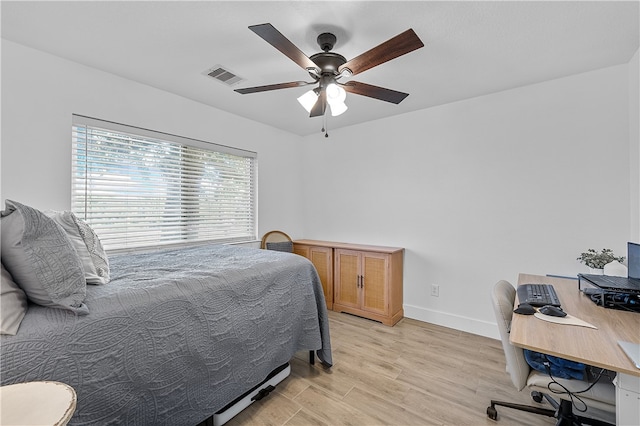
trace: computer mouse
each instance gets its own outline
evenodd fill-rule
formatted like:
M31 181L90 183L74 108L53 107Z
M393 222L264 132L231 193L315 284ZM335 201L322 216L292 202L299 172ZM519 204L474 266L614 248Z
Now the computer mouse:
M558 317L565 317L567 314L561 308L554 306L550 305L546 305L539 308L539 312L545 315L553 316Z
M518 306L514 311L514 313L526 315L533 315L536 311L536 309L531 305L527 303L522 303L518 305Z

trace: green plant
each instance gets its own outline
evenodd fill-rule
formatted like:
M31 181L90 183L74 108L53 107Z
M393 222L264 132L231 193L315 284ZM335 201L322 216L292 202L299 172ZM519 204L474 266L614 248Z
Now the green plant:
M613 261L623 262L625 259L625 257L618 257L614 255L612 249L602 249L600 253L593 249L588 249L588 251L581 253L577 260L591 268L599 269L603 269L605 265Z

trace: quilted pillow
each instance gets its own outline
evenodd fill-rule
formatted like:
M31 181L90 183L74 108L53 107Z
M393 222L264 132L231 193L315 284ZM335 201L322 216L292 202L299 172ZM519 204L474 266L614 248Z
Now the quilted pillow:
M289 253L293 252L293 243L290 241L284 241L282 242L267 242L266 245L267 250L271 250L285 252L289 252Z
M25 315L28 307L26 295L13 280L11 276L2 264L1 267L0 298L0 334L16 335L21 322Z
M82 315L88 314L88 307L83 303L86 295L86 286L83 267L78 255L64 230L54 221L38 210L10 200L6 200L6 210L1 213L1 259L6 269L31 301L43 306L67 309Z
M51 218L63 228L77 252L83 265L86 283L99 285L108 283L110 279L109 265L107 256L97 235L89 225L70 211L45 211L44 213Z

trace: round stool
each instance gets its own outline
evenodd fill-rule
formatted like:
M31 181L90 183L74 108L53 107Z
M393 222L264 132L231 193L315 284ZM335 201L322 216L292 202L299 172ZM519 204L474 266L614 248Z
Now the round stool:
M47 381L38 381L8 385L0 387L0 425L66 425L74 413L76 405L76 393L72 387L59 382Z

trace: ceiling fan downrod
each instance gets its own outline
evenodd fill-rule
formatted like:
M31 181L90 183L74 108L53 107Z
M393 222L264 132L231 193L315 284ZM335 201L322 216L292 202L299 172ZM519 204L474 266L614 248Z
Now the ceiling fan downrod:
M321 33L317 38L317 42L322 50L325 52L332 50L337 40L336 36L335 35L331 33L325 32L326 33Z

